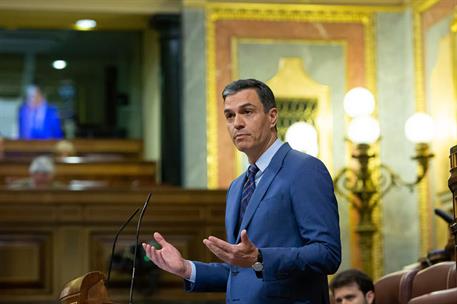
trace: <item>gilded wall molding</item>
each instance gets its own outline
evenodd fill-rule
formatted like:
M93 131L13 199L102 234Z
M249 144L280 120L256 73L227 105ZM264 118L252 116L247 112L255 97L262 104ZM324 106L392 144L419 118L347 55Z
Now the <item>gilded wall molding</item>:
M204 0L182 0L182 5L189 8L205 8L206 6L206 1Z
M232 69L232 78L236 79L240 78L237 49L238 50L239 44L246 43L253 43L266 45L278 43L297 44L320 45L325 45L338 46L342 48L344 55L344 62L347 62L347 45L346 41L339 39L318 40L310 39L275 39L253 38L241 38L233 37L231 40L231 52L233 68ZM319 121L319 125L329 125L326 122L330 121L333 114L331 114L331 107L329 87L324 85L326 89L322 92L309 94L309 92L297 94L290 93L294 91L287 87L287 92L278 92L278 89L273 90L277 99L286 98L292 98L301 99L304 95L306 98L317 97L323 104L318 112ZM330 172L334 171L332 155L333 148L330 140L333 133L333 127L325 126L321 126L318 130L320 140L318 157L323 160ZM236 157L236 174L239 175L245 169L242 165L243 156L237 150ZM306 92L318 83L311 83L307 82ZM294 79L300 79L299 75ZM348 77L347 72L345 77ZM280 95L287 95L286 97Z
M440 1L441 0L423 0L421 1L415 1L412 6L413 10L413 34L415 73L415 89L416 111L426 112L425 86L424 45L424 34L422 14ZM420 255L426 255L431 245L431 226L430 228L431 218L429 204L430 189L429 182L429 177L427 176L423 182L418 187L419 200L418 204L419 214Z
M216 83L216 69L215 22L222 20L247 20L280 21L321 22L336 23L359 23L363 25L366 39L365 48L365 67L367 72L366 85L370 90L374 91L376 86L375 75L375 60L374 52L375 48L374 35L374 18L373 13L377 11L396 12L401 11L401 8L380 7L339 6L321 5L297 5L275 4L231 3L208 3L206 7L207 47L207 82L208 86L207 95L207 134L208 142L207 147L208 153L207 157L208 167L207 171L208 177L208 187L211 189L217 188L218 165L217 164L217 108L216 104L217 100Z
M207 173L208 189L216 189L218 185L218 164L217 157L218 153L217 140L217 111L216 72L215 26L214 21L209 12L207 12L206 28L207 30L206 36L207 42L207 80L206 78L207 86L207 98L206 102L207 108L207 166Z
M305 16L306 21L310 22L315 21L326 22L340 22L339 16L343 19L349 19L358 14L372 14L378 12L400 12L404 10L404 7L375 6L334 5L298 4L271 4L249 3L237 3L221 2L219 3L207 3L206 9L218 14L213 17L219 20L224 16L231 19L266 20L300 20ZM352 20L356 21L357 19Z
M450 27L451 35L451 46L452 58L452 62L453 68L452 66L454 89L455 98L457 99L457 47L457 7L455 7L453 15L453 19Z
M367 19L364 27L365 47L365 54L366 80L366 87L372 92L374 96L378 96L377 91L376 66L376 58L375 51L377 47L375 40L375 21L374 14L370 14L370 18ZM374 236L373 251L373 278L380 278L384 273L384 247L382 231L383 220L382 203L383 203L381 198L378 204L373 210L373 223L378 229ZM374 163L372 161L372 171L374 175L380 174L378 169L381 162L379 156ZM379 141L372 145L372 150L376 155L380 155L380 144ZM377 103L374 116L378 117L377 108L379 104ZM351 147L351 151L353 151L353 147Z

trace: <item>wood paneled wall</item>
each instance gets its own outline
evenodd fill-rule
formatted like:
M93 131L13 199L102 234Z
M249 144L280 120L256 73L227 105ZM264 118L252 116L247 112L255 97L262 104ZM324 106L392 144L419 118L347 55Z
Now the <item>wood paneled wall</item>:
M0 190L0 303L55 303L61 289L66 282L93 270L99 270L106 273L114 235L121 225L135 209L142 206L148 192L144 190L32 191ZM171 242L177 246L186 258L207 261L215 260L201 242L208 234L225 238L224 225L225 199L225 191L188 190L172 189L152 189L152 197L144 218L140 237L140 241L151 241L153 232L159 231ZM176 301L183 300L214 300L223 302L224 294L190 294L183 292L183 281L161 271L157 271L152 274L157 276L157 288L149 294L139 292L135 295L135 299L162 300ZM109 290L111 298L118 302L125 302L128 297L129 273L118 270L112 272L112 286ZM117 252L124 252L135 243L136 219L119 237Z
M156 163L152 161L128 160L119 160L99 159L93 160L81 157L68 157L55 160L55 180L60 182L64 185L71 185L71 181L95 181L104 182L106 186L110 185L125 186L152 185L156 183L156 172L157 170ZM29 170L30 162L26 160L5 159L7 160L0 160L0 185L12 184L16 181L29 177Z

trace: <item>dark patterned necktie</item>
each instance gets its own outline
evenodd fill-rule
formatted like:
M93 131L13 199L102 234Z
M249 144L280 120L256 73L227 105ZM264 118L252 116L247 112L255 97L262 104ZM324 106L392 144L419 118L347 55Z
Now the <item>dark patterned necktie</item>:
M242 220L246 209L250 199L255 189L255 176L259 169L255 164L253 164L248 167L248 171L247 178L243 186L242 194L241 199L239 217L239 225L237 226L241 225Z

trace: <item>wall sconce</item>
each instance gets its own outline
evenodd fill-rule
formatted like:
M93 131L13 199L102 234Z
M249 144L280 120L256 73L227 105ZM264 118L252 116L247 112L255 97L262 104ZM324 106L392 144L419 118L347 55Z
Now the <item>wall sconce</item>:
M363 270L373 277L373 261L372 257L373 239L377 228L373 222L373 211L381 199L393 186L405 186L412 190L425 176L428 168L429 160L434 156L429 151L429 143L433 138L434 129L431 117L424 113L416 113L409 118L405 125L405 133L408 139L416 144L416 155L411 158L418 162L420 170L415 181L409 182L404 181L395 171L385 164L374 165L369 161L377 156L369 151L372 144L378 141L381 133L378 121L371 116L375 103L373 95L367 89L359 87L351 90L344 96L344 110L352 119L348 127L348 140L356 146L351 157L357 161L357 168L347 167L340 170L334 179L335 191L350 203L358 213L359 221L356 227L356 232L359 236L359 243L361 254Z

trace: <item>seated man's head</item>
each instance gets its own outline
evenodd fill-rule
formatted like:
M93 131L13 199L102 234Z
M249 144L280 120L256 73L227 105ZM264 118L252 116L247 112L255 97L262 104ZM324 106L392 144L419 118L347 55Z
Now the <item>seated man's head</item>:
M330 287L335 304L374 304L375 300L374 285L372 279L364 273L355 269L349 269L336 275L330 285Z
M75 147L73 143L67 140L61 140L57 142L54 149L56 156L61 157L67 157L76 155L76 151Z
M27 104L31 107L36 107L40 105L44 102L44 97L42 92L40 88L36 85L28 85L26 89L26 100Z
M39 156L34 159L31 164L29 168L29 173L32 180L33 187L38 188L42 188L47 187L52 185L55 170L53 161L50 157L44 156Z

